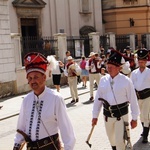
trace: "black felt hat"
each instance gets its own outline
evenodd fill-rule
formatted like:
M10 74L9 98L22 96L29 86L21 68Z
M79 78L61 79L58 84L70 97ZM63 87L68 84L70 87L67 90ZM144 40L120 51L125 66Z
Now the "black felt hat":
M129 46L127 46L125 50L131 50L131 47Z
M145 49L139 49L137 52L138 60L148 60L148 53L149 53L147 49L143 48Z
M119 51L115 50L111 50L111 53L109 57L107 65L108 64L112 64L116 66L121 66L125 61L123 58L123 53L122 55Z

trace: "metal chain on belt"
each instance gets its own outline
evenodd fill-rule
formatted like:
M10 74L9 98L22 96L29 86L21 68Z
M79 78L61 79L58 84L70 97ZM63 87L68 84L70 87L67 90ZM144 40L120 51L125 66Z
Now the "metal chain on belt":
M117 105L117 107L121 116L122 119L124 123L125 129L125 135L124 139L127 140L126 147L125 145L125 150L132 150L133 149L132 146L130 139L129 130L129 123L124 121L124 117L123 119L122 114L118 106L118 102L117 102L113 88L113 86L114 82L112 81L110 81L110 85L114 98Z

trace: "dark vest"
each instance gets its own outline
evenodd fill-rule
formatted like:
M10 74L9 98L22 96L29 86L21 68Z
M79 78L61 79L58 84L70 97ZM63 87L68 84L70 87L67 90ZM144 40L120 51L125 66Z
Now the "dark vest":
M134 61L134 54L130 53L130 56L127 55L127 53L125 53L125 56L129 57L130 59L129 58L130 67L132 70L135 69L135 65L136 65Z
M69 63L66 64L66 66L68 71L69 66L73 64L73 62ZM71 76L68 77L70 77L77 76L73 71Z
M91 69L89 69L89 73L99 73L100 71L99 67L98 69L97 66L97 62L100 60L94 59L90 59L89 62L89 66L91 66L92 61L95 66L96 72L91 72Z

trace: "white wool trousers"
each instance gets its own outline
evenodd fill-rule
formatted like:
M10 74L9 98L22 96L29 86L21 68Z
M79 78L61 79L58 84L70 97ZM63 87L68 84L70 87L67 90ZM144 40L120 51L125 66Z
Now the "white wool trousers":
M116 146L116 149L119 150L125 150L125 144L123 136L124 138L124 121L127 122L128 122L128 114L125 115L120 118L120 120L117 120L117 118L113 118L109 117L107 118L107 122L104 115L105 125L106 131L109 141L111 145L112 146Z
M140 100L142 99L139 99L138 101L139 105L141 114L140 113L140 118L141 122L145 123L144 124L144 127L149 127L150 125L150 97L149 97L145 99Z

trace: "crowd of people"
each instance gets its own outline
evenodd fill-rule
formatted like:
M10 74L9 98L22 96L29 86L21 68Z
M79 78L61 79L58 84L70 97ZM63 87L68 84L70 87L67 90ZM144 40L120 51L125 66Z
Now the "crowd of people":
M133 130L137 125L139 115L143 130L141 135L143 138L142 143L147 143L148 139L150 124L150 68L149 70L150 62L150 51L144 48L141 48L133 52L129 46L125 47L124 54L110 47L106 52L101 45L99 53L91 52L88 57L82 56L80 61L76 62L69 51L66 52L66 56L63 62L57 60L56 56L47 56L47 58L38 53L30 53L25 56L24 60L28 83L32 90L25 98L22 104L19 116L17 127L18 131L15 137L15 144L13 150L19 150L23 141L27 141L27 148L43 150L61 150L61 143L59 139L58 129L60 132L65 150L73 150L76 140L72 125L67 114L65 103L60 93L60 86L61 72L66 76L72 99L70 103L73 104L79 102L79 99L77 86L79 77L81 77L83 89L87 87L87 80L89 80L89 101L93 102L92 121L92 126L96 126L101 109L103 108L103 112L106 131L112 150L125 150L126 146L124 132L125 134L125 127L129 128L129 113L128 109L130 108L131 112L131 118L130 125ZM45 73L48 68L49 72L49 77L53 77L53 83L56 87L57 91L51 89L45 86L46 77ZM96 83L97 87L96 95L94 96L93 90ZM45 139L47 142L45 145Z

